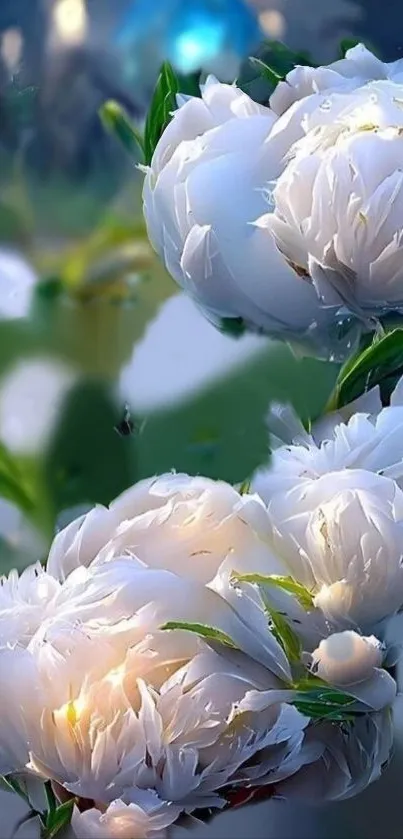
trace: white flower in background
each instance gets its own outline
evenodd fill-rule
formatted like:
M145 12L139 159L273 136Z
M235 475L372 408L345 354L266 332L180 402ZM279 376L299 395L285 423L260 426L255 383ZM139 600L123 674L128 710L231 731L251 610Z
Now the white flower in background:
M291 575L306 586L314 594L314 602L334 627L358 627L363 631L372 631L378 622L393 615L403 604L403 493L392 480L364 470L346 469L329 473L316 478L300 478L283 493L278 485L268 504L268 511L272 524L276 549Z
M36 275L30 266L19 254L11 251L0 249L0 319L17 319L26 317L29 313L35 289L38 279Z
M270 407L267 418L267 424L273 449L269 467L263 467L256 472L253 482L253 488L267 503L276 492L293 486L298 480L314 480L332 471L347 469L362 469L394 479L399 487L403 489L403 378L401 378L391 395L389 407L382 407L378 386L336 412L323 415L313 424L309 434L291 407L275 404Z
M382 667L384 655L382 644L375 636L364 637L353 631L345 631L340 633L336 633L321 641L318 648L312 653L312 662L311 669L318 677L344 691L372 710L380 710L391 705L395 699L397 687L395 681Z
M80 813L77 807L74 808L71 824L77 839L166 839L166 830L178 817L180 809L172 804L160 800L157 795L150 790L135 789L131 795L132 801L128 804L120 800L113 801L108 807L103 810L93 808Z
M0 438L11 451L26 455L37 454L45 448L53 433L67 396L77 380L77 375L71 368L62 363L46 357L21 361L0 380Z
M363 44L359 44L347 51L345 57L326 66L315 67L303 66L297 66L288 73L284 81L280 81L276 87L270 99L270 106L275 113L280 116L297 101L315 93L342 92L352 90L373 80L391 80L397 83L403 82L403 63L402 59L389 63L385 63L371 53Z
M391 711L387 709L380 712L358 716L352 721L340 726L330 722L319 722L307 729L305 735L305 745L312 749L316 746L320 756L305 765L298 772L278 787L278 794L287 798L294 798L304 803L320 805L324 802L349 798L361 792L371 783L378 780L390 757L393 743L393 728Z
M307 433L290 408L277 406L269 413L268 424L277 438L270 465L258 470L252 482L253 488L267 504L275 536L276 550L291 574L310 588L315 596L315 603L336 626L359 626L361 630L370 631L377 623L400 609L403 603L403 497L401 488L403 473L403 438L402 379L391 396L391 406L382 408L377 388L338 412L324 417ZM286 444L278 445L282 437Z
M144 182L144 211L151 242L175 280L213 317L243 318L248 325L276 334L304 334L318 319L327 323L327 315L320 310L314 289L302 278L297 276L281 257L265 224L254 223L268 211L269 184L283 169L283 158L290 146L302 133L301 127L271 140L269 136L277 117L273 111L257 104L238 88L209 79L202 90L202 98L178 97L179 107L159 142Z
M228 784L245 782L240 767L248 761L252 783L273 783L301 767L301 744L308 719L285 702L295 694L266 668L234 649L214 651L190 631L160 631L159 627L176 612L200 621L203 599L229 616L228 630L243 633L243 624L215 592L198 589L166 572L143 569L133 560L127 559L72 572L58 594L54 616L46 619L26 648L0 650L2 721L0 733L0 772L19 771L27 764L31 772L55 781L73 795L91 799L106 808L117 799L130 806L134 788L154 790L163 801L173 801L189 812L197 807L224 806L225 798L218 792ZM20 667L21 678L14 677Z
M291 158L276 183L273 193L274 212L267 221L280 249L291 263L310 276L325 306L346 307L364 318L403 306L403 287L401 217L403 198L401 163L401 136L403 129L403 69L400 73L402 84L390 80L372 81L351 91L330 92L320 106L307 114L303 124L304 136L293 146ZM376 159L376 166L367 163Z

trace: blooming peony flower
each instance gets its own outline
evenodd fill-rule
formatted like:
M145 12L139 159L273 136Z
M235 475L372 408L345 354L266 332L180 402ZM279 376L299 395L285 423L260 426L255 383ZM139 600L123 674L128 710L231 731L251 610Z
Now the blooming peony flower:
M332 471L347 469L364 469L394 479L399 487L403 488L403 376L391 394L390 405L383 408L377 387L335 412L324 415L314 423L308 434L291 407L276 404L271 406L267 419L273 450L269 467L263 467L256 472L252 486L267 503L273 492L291 487L298 479L315 479Z
M258 105L239 89L218 82L211 76L202 90L202 98L178 97L179 108L158 143L151 165L146 174L143 197L145 216L150 240L173 277L212 317L241 318L250 326L279 336L306 337L307 330L329 322L326 312L320 310L314 289L304 280L298 277L282 258L266 225L254 223L268 212L269 206L267 194L270 183L283 169L283 158L290 146L303 133L295 119L295 127L270 138L277 117L271 109Z
M247 630L242 630L242 641L237 635L237 642L245 652L261 660L262 652L269 666L282 678L290 678L289 665L283 652L268 629L267 617L259 598L250 592L241 597L230 584L231 572L258 572L284 575L284 565L273 549L273 533L265 506L257 496L243 495L224 482L178 474L168 474L140 482L117 498L108 508L97 507L72 523L57 535L51 549L47 566L48 572L61 579L67 578L70 571L80 565L108 563L124 555L131 556L148 568L168 569L182 580L193 580L203 586L201 593L196 595L200 604L198 621L226 630L218 621L220 617L219 605L212 611L204 606L205 598L214 596L205 592L205 586L215 590L220 598L231 603L232 613L238 614ZM298 624L310 639L309 647L316 646L323 634L305 613L301 614L297 604L292 604ZM184 608L181 603L174 618L185 620Z
M290 574L305 585L314 594L314 601L334 627L358 627L363 631L370 631L379 622L397 612L403 604L403 493L392 480L364 470L346 469L339 471L332 471L315 479L301 478L283 494L277 485L277 491L270 498L268 509L273 528L275 545Z
M403 63L398 82L393 80L372 81L349 90L331 91L320 107L307 114L304 124L304 134L292 148L292 157L277 181L273 192L274 212L267 221L278 245L289 261L310 276L323 302L338 309L344 306L361 317L380 315L390 310L400 310L403 304L403 276L401 266L402 242L400 219L403 193L400 154L403 119L400 103L403 99ZM376 159L376 166L368 167L368 159Z
M268 109L253 102L241 91L209 79L200 98L178 97L179 108L159 142L144 182L144 210L150 238L172 276L213 317L242 318L248 326L305 343L315 342L317 351L341 355L351 346L361 329L373 328L372 316L403 308L400 229L401 178L399 156L402 119L403 61L384 64L361 45L348 51L345 58L324 68L297 67L276 87ZM376 157L377 165L368 169L366 161ZM285 260L273 245L273 237Z
M338 412L321 419L308 434L290 410L276 406L268 421L278 438L283 437L287 444L274 449L270 465L257 471L251 484L267 504L275 536L275 548L290 573L312 590L317 605L332 624L340 628L357 626L365 632L373 630L377 623L400 609L403 603L403 509L402 387L402 379L392 395L390 407L382 408L377 389Z
M133 789L154 790L163 801L174 801L182 810L225 805L225 786L244 782L241 767L248 762L251 783L259 784L285 777L301 766L300 749L308 719L286 703L295 693L268 669L234 648L210 648L193 633L179 630L169 632L159 629L165 620L181 609L199 619L202 607L197 598L208 600L220 609L230 616L230 637L249 632L217 593L185 582L167 572L143 569L133 559L123 559L86 569L78 568L61 587L54 615L47 618L26 646L0 651L2 722L0 733L0 773L28 770L55 782L69 793L102 804L104 810L116 800L131 805Z

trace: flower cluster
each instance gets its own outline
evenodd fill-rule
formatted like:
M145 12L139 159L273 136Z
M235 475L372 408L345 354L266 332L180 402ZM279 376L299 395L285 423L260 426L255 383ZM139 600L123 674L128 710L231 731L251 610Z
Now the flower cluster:
M276 87L268 107L260 106L235 86L223 85L211 76L203 88L201 99L178 96L178 110L160 139L144 183L144 208L150 239L174 279L191 294L211 318L241 318L248 327L313 347L317 353L343 357L363 330L374 329L385 314L402 312L403 290L401 213L403 198L401 158L403 123L403 59L385 65L361 44L347 51L345 58L323 68L297 66Z
M256 796L300 797L307 801L341 799L355 794L378 777L390 753L392 739L391 710L397 687L387 668L393 656L392 619L403 606L403 474L401 380L388 407L382 409L376 390L363 401L325 419L308 435L287 409L273 409L269 421L287 441L276 448L271 464L254 475L251 491L243 493L223 482L173 473L137 483L107 507L96 507L56 534L47 562L3 579L0 590L0 685L2 713L0 732L0 773L45 780L61 801L75 801L71 822L78 837L160 837L181 815L238 804Z
M30 799L44 783L48 805L36 805L47 839L70 818L77 839L162 839L180 818L272 796L323 802L354 796L378 777L388 760L392 744L391 710L397 690L391 669L397 659L399 623L403 605L403 383L399 337L391 361L391 347L377 340L371 350L385 366L388 391L396 384L386 408L377 389L315 422L308 432L288 406L271 405L268 421L273 451L270 462L255 473L247 489L207 478L171 473L140 481L106 507L97 506L57 533L46 561L0 579L0 774ZM212 319L241 319L247 326L329 354L342 354L363 331L382 327L380 319L403 308L401 143L403 128L403 61L383 64L361 45L327 68L296 67L277 86L267 107L255 103L239 88L208 79L199 98L179 95L178 108L159 140L145 178L144 207L150 238L172 275Z

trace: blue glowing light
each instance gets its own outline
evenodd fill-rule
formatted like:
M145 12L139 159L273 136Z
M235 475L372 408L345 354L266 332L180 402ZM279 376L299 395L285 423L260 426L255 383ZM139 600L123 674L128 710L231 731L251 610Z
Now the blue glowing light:
M214 60L224 55L234 57L240 61L249 54L258 44L261 34L257 18L250 7L242 0L133 0L133 5L124 20L117 37L117 44L128 50L135 50L138 45L149 44L152 51L159 54L161 60L169 60L178 72L185 74L205 69L214 71Z

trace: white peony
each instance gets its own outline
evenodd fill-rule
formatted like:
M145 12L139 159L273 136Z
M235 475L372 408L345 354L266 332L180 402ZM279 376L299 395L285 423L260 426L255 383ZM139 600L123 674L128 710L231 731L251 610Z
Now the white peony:
M332 624L341 628L358 626L363 631L372 631L378 622L398 611L403 606L403 484L402 379L392 395L390 407L382 407L377 389L338 412L324 417L307 433L290 409L275 406L267 421L277 438L270 465L258 470L251 483L267 505L275 537L276 550L291 574L310 588L315 596L315 602ZM278 445L281 436L286 444Z
M296 67L275 89L268 108L258 105L237 87L222 85L211 77L202 90L202 98L178 97L178 109L159 142L144 182L144 211L150 239L172 276L213 317L242 318L246 324L283 337L316 342L321 351L342 353L342 341L350 348L358 330L358 321L345 320L346 309L369 327L368 316L403 305L400 275L399 204L401 188L399 166L403 61L384 64L361 45L347 52L346 58L324 68ZM367 170L365 161L375 155L378 165ZM286 260L282 259L273 243L273 236Z
M296 118L292 126L270 138L277 116L271 109L258 105L239 89L209 78L202 90L202 98L178 97L179 108L158 143L151 165L147 171L144 188L144 211L150 240L173 277L212 317L241 318L249 325L280 336L303 336L319 322L328 324L327 314L320 310L314 289L303 279L298 277L282 258L264 221L255 225L269 210L268 194L270 182L282 172L284 157L290 146L303 133Z
M372 630L378 622L392 615L403 606L403 494L393 480L360 469L346 469L338 471L331 471L317 478L300 478L290 487L288 478L286 491L282 493L279 480L275 491L270 497L268 509L273 529L275 546L289 573L313 592L315 605L319 607L333 627L358 627L364 631ZM270 482L270 477L266 484L266 491Z
M236 614L246 627L236 641L244 651L265 663L282 678L290 678L289 664L281 648L268 630L267 617L259 597L249 590L242 593L231 585L231 572L249 573L257 571L267 574L284 574L284 563L274 550L272 528L265 506L258 496L242 494L225 482L179 474L168 474L138 482L110 504L109 508L98 507L74 521L57 535L51 548L47 568L49 573L63 581L75 567L109 563L122 555L132 557L148 568L167 569L182 580L197 583L200 622L228 631L219 621L222 600L231 604L230 615ZM290 607L304 637L309 638L308 649L315 647L323 635L322 629L293 602ZM205 602L215 596L218 600L214 611L207 611ZM174 617L186 621L183 605Z
M253 482L253 488L267 503L274 492L291 487L300 479L315 479L332 471L347 469L362 469L394 479L399 487L403 489L403 377L392 392L389 406L382 407L378 386L337 411L324 415L314 423L308 433L291 407L275 404L271 406L267 418L267 423L273 448L270 465L257 470Z
M403 129L403 63L399 75L401 82L390 80L372 81L348 91L343 88L329 94L319 107L307 113L303 123L304 134L293 147L292 156L276 183L273 193L274 212L267 221L280 249L296 269L309 275L325 305L339 309L344 306L364 319L403 307L403 289L401 215L403 204L403 184L401 168L401 136Z
M209 600L220 624L220 610L229 616L228 631L232 638L248 631L218 594L164 572L144 569L132 559L123 559L86 569L78 568L61 587L54 615L45 619L25 649L21 647L0 650L2 722L0 733L0 772L6 774L28 768L31 773L51 779L69 793L102 804L105 809L118 799L130 806L134 789L153 789L163 801L172 801L189 813L193 808L225 805L225 787L245 783L242 767L248 761L247 778L255 784L275 782L300 768L303 733L309 719L285 702L295 696L277 676L236 649L210 648L193 633L179 630L165 631L159 628L176 613L199 622L201 613L212 624L212 617L204 607Z

